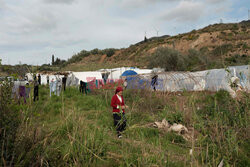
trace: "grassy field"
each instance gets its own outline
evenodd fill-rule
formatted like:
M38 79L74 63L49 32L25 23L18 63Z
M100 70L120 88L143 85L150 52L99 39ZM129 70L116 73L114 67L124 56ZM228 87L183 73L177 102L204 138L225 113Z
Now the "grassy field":
M38 102L33 102L30 98L26 104L18 104L10 100L5 99L6 103L1 105L2 109L1 114L3 114L0 121L6 120L1 123L1 157L0 166L167 166L171 167L178 166L217 166L223 158L225 166L250 166L250 158L249 121L250 108L249 99L249 94L242 94L240 98L236 99L232 99L227 92L221 91L216 93L206 92L187 92L163 94L158 92L152 92L129 90L124 91L125 103L130 107L127 111L127 128L123 135L123 139L118 139L115 132L110 104L110 100L114 93L114 90L93 90L90 94L86 95L81 94L76 88L69 88L59 96L55 96L49 97L49 91L48 87L42 86L40 89L40 98ZM179 135L154 128L151 124L155 121L161 121L164 117L171 123L182 123L190 129L194 129L193 133L194 139L189 141L185 140ZM1 89L1 101L9 95L2 96L7 92ZM189 153L192 148L192 154Z

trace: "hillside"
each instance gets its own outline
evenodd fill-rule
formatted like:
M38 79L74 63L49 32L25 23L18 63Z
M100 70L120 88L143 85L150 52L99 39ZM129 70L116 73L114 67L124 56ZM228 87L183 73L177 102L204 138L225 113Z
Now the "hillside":
M210 68L220 68L229 65L236 65L249 64L250 60L249 56L250 50L250 21L243 21L239 23L221 24L214 24L198 30L194 30L188 33L181 34L174 36L170 36L166 35L161 37L156 37L134 44L127 48L119 49L111 49L101 50L95 49L88 52L83 50L83 51L75 55L64 64L63 70L72 70L76 71L87 70L96 70L102 68L110 68L124 66L136 66L140 68L147 68L149 64L151 55L154 54L157 49L163 47L171 48L181 53L184 58L191 50L195 50L201 55L206 56L211 62Z

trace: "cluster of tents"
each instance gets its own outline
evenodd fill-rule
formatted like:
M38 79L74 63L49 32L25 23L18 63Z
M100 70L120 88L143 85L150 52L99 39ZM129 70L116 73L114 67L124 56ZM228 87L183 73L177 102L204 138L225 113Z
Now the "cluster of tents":
M152 89L152 77L157 75L157 82L155 86L157 91L172 92L176 92L185 90L188 91L212 91L225 90L229 92L232 97L236 97L236 91L243 91L250 92L250 72L249 65L244 66L237 66L229 67L225 69L216 69L194 72L166 72L150 74L138 75L131 76L127 77L128 84L127 88L132 89Z
M62 79L66 74L67 76L66 86L79 86L81 81L88 83L94 83L99 89L99 85L104 85L108 83L122 82L126 82L127 89L145 89L152 90L154 86L156 91L163 91L174 92L186 90L187 91L202 91L206 90L211 91L217 91L221 89L228 91L234 98L238 90L249 92L250 90L250 72L249 65L244 66L235 66L229 67L225 69L216 69L194 72L165 72L161 69L142 69L131 67L125 67L110 69L101 69L97 71L81 72L73 72L69 71L62 74L54 73L47 73L41 74L41 84L47 84L47 79L49 75L49 80L53 79ZM29 73L25 75L29 81L33 81L33 74ZM152 86L152 79L157 75L157 80Z

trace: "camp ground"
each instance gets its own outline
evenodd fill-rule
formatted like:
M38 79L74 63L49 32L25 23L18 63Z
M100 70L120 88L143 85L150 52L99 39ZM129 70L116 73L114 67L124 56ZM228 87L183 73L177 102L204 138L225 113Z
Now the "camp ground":
M244 66L235 66L229 67L225 69L216 69L194 72L163 72L159 69L142 69L131 67L125 67L109 69L101 69L97 71L73 72L67 72L67 79L66 86L78 86L80 83L80 81L86 82L92 82L97 83L98 80L104 83L115 82L121 79L124 81L127 80L128 84L127 89L145 89L152 90L152 77L156 75L158 76L156 87L157 91L169 92L188 91L214 91L225 90L229 92L233 98L235 97L237 91L243 91L250 92L250 87L249 74L250 76L249 64ZM41 74L41 83L45 85L47 84L47 76L49 76L49 80L55 79L62 79L64 75L48 74ZM28 73L26 74L28 81L33 81L33 74Z

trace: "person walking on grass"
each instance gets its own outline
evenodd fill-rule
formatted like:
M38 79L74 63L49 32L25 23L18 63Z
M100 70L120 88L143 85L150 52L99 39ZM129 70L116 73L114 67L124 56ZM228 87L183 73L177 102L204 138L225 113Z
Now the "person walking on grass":
M127 108L129 107L125 105L123 95L122 97L123 89L122 87L117 87L115 93L115 94L112 98L111 102L111 106L113 109L113 113L114 125L116 128L117 134L119 139L120 138L122 137L121 132L125 130L126 126L125 108Z

